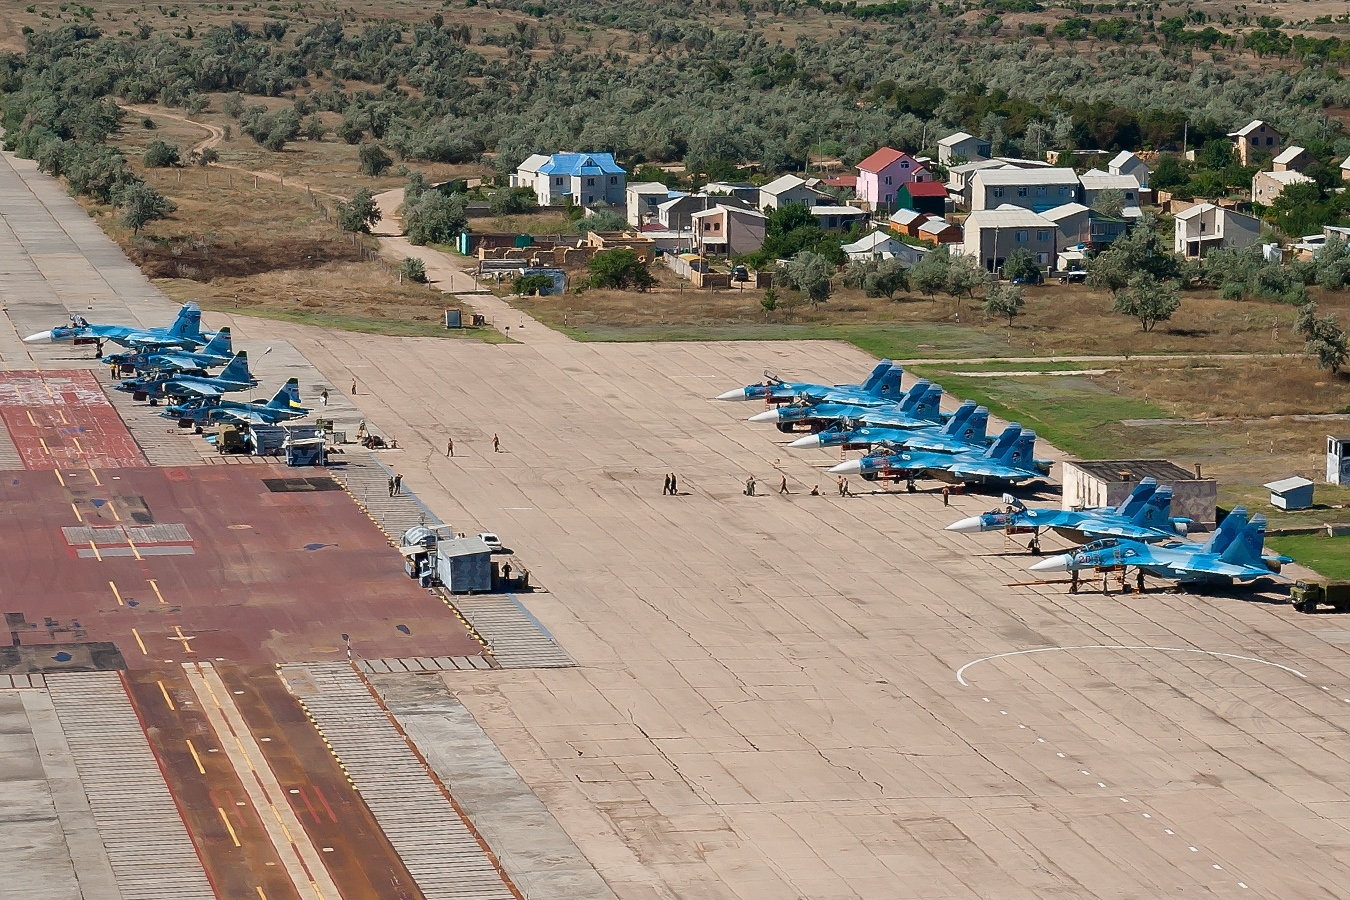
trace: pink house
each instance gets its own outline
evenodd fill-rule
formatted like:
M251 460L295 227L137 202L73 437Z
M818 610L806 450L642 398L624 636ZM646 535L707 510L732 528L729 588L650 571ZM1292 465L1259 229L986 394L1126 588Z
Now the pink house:
M909 154L889 148L882 148L857 164L859 173L856 196L870 204L871 208L894 208L897 200L897 191L900 185L915 182L925 182L933 180L931 174Z

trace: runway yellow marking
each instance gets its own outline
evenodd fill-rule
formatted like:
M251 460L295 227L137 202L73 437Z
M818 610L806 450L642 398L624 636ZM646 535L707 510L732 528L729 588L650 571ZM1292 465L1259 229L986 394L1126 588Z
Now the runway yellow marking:
M188 642L196 638L193 636L185 636L182 631L181 626L175 625L174 630L178 637L174 639L182 643L185 653L194 654L197 652L191 648Z
M133 555L138 561L143 559L135 545L133 541L128 536L127 542L133 553Z
M148 656L148 652L137 629L133 628L131 630L134 637L142 654Z
M60 472L59 469L55 469L54 472L61 486L65 488L66 484L65 481Z
M226 813L223 808L217 807L218 812L235 846L240 848L241 844L232 826Z
M76 448L76 449L79 454L84 455L84 452L77 438L72 438L72 442Z
M108 583L111 590L119 606L125 605L118 588L114 582L110 580Z
M186 740L186 744L192 756L200 774L205 775L206 773L200 758L191 740Z
M44 451L48 456L52 455L50 450L46 443L45 444L45 439L40 437L39 440L41 446Z
M62 424L68 425L69 424L64 414L63 410L58 409L58 413L61 419Z
M95 471L90 467L89 471L93 479L96 486L101 486L101 483Z
M89 544L92 550L97 561L102 561L102 557L98 550L97 546L93 540L89 540Z
M162 681L156 681L168 707L172 711L176 710L174 704L168 692L166 687Z
M168 601L165 601L158 587L155 579L147 579L160 603L164 604Z
M115 521L121 521L121 518L117 511L116 505L111 499L107 505L111 511L113 515Z
M261 886L258 886L255 888L258 895L261 900L268 900Z
M36 427L36 423L33 416L31 411L25 410L26 414L32 426Z
M84 521L80 512L76 504L72 500L71 506L75 516L79 522L83 523Z

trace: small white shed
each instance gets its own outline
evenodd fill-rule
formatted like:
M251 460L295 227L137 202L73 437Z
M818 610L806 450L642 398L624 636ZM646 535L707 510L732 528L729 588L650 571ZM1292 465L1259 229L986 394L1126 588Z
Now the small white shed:
M1262 485L1271 491L1270 501L1271 505L1277 508L1285 510L1296 510L1310 508L1313 502L1313 492L1314 482L1306 478L1298 476L1291 477Z

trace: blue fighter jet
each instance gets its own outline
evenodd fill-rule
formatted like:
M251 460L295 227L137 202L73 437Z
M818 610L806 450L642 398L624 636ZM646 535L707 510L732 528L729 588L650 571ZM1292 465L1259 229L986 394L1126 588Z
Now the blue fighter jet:
M240 351L217 376L195 375L184 373L152 373L146 376L122 381L116 386L117 390L134 394L132 399L141 400L149 398L155 401L162 397L183 397L216 398L227 392L243 391L257 385L257 380L249 372L246 351Z
M766 373L766 382L725 392L715 399L725 401L761 400L771 404L779 404L801 401L814 403L827 402L854 403L865 405L894 402L900 397L903 369L889 360L881 360L864 383L857 385L828 385L786 382Z
M846 419L895 428L916 428L931 427L941 423L940 403L943 388L920 379L905 392L898 403L889 403L883 406L870 406L848 403L821 402L817 403L800 402L759 413L749 418L750 422L773 422L783 431L790 431L798 423L808 424L814 429L821 429L828 423Z
M127 348L148 350L174 348L194 349L207 343L212 334L200 331L201 309L195 302L188 302L181 308L174 323L170 327L145 329L126 326L91 324L81 316L71 315L69 324L34 334L24 338L25 343L57 343L68 342L96 344L98 356L102 357L102 346L105 341L111 341Z
M204 374L208 368L227 365L234 356L230 326L224 326L198 351L179 350L159 351L142 350L137 352L113 354L103 358L103 362L120 367L131 367L140 373L154 370Z
M833 467L829 471L835 474L860 474L866 481L880 478L911 479L924 475L954 483L1015 483L1040 478L1048 472L1050 462L1034 460L1035 432L1023 430L1017 423L1011 423L986 451L951 454L924 452L905 452L883 456L869 456L847 461Z
M972 401L964 401L941 428L902 429L891 427L858 426L846 419L814 435L807 436L791 442L788 446L795 449L840 446L844 449L854 449L887 446L897 449L921 450L954 453L982 450L990 443L986 435L989 410Z
M161 416L179 421L180 426L195 425L199 426L215 422L256 425L265 424L276 424L309 415L310 410L301 405L297 378L290 378L282 388L268 401L243 402L218 399L190 402L171 406L161 412Z
M946 530L961 533L1000 531L1010 534L1032 534L1028 549L1039 553L1039 536L1043 530L1052 529L1063 536L1080 543L1114 537L1149 543L1174 540L1185 531L1188 519L1170 517L1171 486L1158 486L1154 478L1145 478L1136 486L1118 507L1077 511L1048 508L1029 509L1010 495L1003 496L1007 507L964 519L947 526Z
M1133 540L1112 538L1090 543L1073 552L1050 557L1031 566L1030 570L1040 573L1069 572L1075 575L1084 570L1117 570L1123 573L1130 566L1138 571L1141 585L1144 572L1186 584L1229 584L1275 576L1283 563L1293 561L1287 557L1265 557L1263 551L1266 517L1259 514L1248 520L1247 510L1240 506L1232 510L1204 544L1183 542L1163 544L1147 544Z

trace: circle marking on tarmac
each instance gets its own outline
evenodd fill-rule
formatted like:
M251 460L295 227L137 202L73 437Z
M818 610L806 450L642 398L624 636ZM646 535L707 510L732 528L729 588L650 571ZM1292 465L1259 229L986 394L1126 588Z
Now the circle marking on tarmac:
M1189 653L1256 663L1281 669L1303 679L1308 676L1294 668L1256 657L1192 648L1181 648L1138 645L1082 645L1076 646L1035 648L995 654L970 661L956 670L956 678L962 686L970 686L964 676L967 670L980 663L1008 657L1051 652L1098 650L1147 651L1169 653Z

